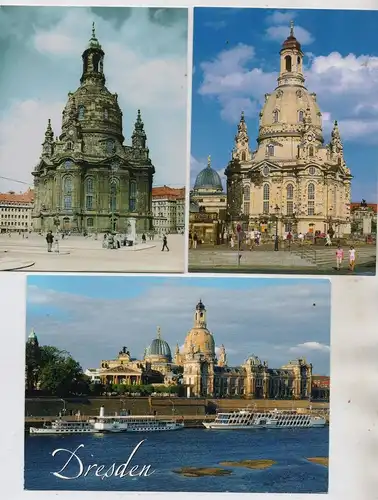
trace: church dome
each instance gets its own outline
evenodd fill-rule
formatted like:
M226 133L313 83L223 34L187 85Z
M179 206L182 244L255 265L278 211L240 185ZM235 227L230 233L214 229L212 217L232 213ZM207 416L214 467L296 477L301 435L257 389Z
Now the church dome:
M158 337L153 340L146 350L144 358L150 360L154 359L157 360L165 360L170 363L172 359L171 351L168 343L160 337L160 329L158 329Z
M187 355L193 349L194 353L199 353L207 355L215 355L215 344L214 339L211 333L205 328L192 328L188 333L185 342L184 347L184 351Z
M212 167L211 169L210 156L208 159L208 163L207 167L200 171L196 178L194 186L194 190L201 190L205 189L206 190L223 191L223 188L220 176Z

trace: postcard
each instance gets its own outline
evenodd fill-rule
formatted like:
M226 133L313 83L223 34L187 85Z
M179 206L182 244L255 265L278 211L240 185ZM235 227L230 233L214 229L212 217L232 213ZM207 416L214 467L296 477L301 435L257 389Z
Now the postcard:
M28 279L25 384L25 490L198 492L323 493L328 491L330 371L330 284L328 280L208 277L88 276L30 275Z
M186 8L70 7L4 6L0 11L2 34L1 40L2 54L0 146L1 150L0 205L0 270L69 271L183 272L185 268L185 191L187 156L186 140L187 104L187 50L188 12Z
M373 33L378 21L378 11L308 10L282 10L242 8L194 8L194 67L192 91L191 178L189 229L189 272L294 273L292 274L376 275L377 177L375 136L377 111L370 98L377 93L378 56ZM326 36L324 26L330 27Z

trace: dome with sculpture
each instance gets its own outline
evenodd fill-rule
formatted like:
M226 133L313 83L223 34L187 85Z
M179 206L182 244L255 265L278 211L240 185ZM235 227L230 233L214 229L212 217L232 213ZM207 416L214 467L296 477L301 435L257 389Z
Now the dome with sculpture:
M169 345L166 341L161 338L161 332L160 327L158 327L157 336L151 343L147 348L144 355L144 360L151 361L149 362L164 361L170 363L172 360L171 350Z
M221 179L219 175L211 166L211 159L209 155L207 167L200 171L196 178L194 185L194 191L207 191L222 192L223 188Z

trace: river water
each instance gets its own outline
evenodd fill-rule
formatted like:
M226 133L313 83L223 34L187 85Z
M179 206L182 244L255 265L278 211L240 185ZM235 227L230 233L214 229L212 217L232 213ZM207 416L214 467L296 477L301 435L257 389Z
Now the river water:
M317 457L328 457L329 439L329 428L315 429L280 429L240 431L211 431L203 429L185 429L180 431L157 433L134 433L60 436L25 436L25 488L31 490L154 491L211 492L325 493L328 489L328 467L311 463L306 458ZM199 478L185 477L174 472L181 467L220 467L219 462L239 460L270 459L277 463L265 470L253 470L242 467L222 467L232 471L232 475ZM144 439L129 463L128 470L135 466L151 466L147 473L155 472L147 477L118 477L114 475L106 478L96 477L94 468L85 476L80 474L80 461L85 472L90 464L104 465L102 475L115 463L116 468L127 461L133 450ZM74 450L84 444L76 453L80 460L74 457L60 474L71 479L62 479L52 474L61 470ZM53 457L53 451L62 448L70 452L57 452Z

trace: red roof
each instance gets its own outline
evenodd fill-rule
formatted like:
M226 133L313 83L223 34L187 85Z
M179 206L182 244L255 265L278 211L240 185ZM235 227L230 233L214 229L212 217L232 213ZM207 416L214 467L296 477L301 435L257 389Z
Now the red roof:
M330 378L329 376L313 375L312 378L312 385L315 387L323 387L323 388L331 386L330 385Z
M350 210L352 211L361 208L361 203L352 202L350 205ZM377 214L377 204L375 203L366 203L367 207L373 210L375 214L376 212Z
M34 190L30 189L23 193L16 193L12 191L11 191L7 193L0 193L0 202L14 204L18 204L33 203L34 199Z
M175 199L181 199L185 198L185 188L172 188L168 186L164 185L165 186L157 187L153 187L152 190L152 198L155 199L160 198L160 199L164 198Z

